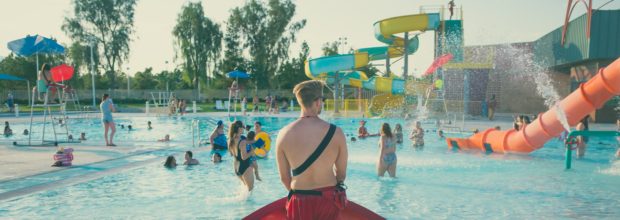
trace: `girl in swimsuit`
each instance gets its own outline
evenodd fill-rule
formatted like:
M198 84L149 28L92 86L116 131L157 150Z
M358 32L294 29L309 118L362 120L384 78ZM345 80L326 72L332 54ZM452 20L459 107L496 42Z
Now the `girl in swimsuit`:
M398 123L395 125L394 134L396 138L396 143L398 144L402 144L403 142L403 133L401 124Z
M251 158L254 154L254 151L246 152L245 147L248 143L245 138L241 137L244 131L244 127L242 121L236 121L230 125L229 134L228 152L234 157L234 169L236 174L247 188L249 192L253 189L254 181L254 172L251 166L252 163Z
M395 153L396 149L395 144L396 146L396 138L392 133L390 127L388 123L383 123L380 134L379 146L380 148L380 155L378 166L377 165L378 176L383 177L386 171L387 171L392 178L396 178L396 170L397 158Z

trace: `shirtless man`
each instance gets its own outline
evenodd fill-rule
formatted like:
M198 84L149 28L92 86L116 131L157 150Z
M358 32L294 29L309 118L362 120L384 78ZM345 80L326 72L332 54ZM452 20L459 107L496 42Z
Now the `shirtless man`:
M369 137L378 136L378 134L370 134L365 126L366 122L365 120L361 120L360 123L360 127L358 129L358 138L364 138Z
M193 158L193 154L192 151L186 151L185 158L184 166L185 165L199 165L199 161Z
M289 192L290 197L286 207L287 211L287 219L335 219L344 205L346 196L341 186L345 181L348 155L345 136L342 130L317 117L321 113L324 83L312 79L296 85L293 91L298 101L301 105L301 114L299 119L286 126L280 131L276 143L276 149L277 162L281 180L284 186ZM324 149L318 157L310 158L311 154L320 148Z

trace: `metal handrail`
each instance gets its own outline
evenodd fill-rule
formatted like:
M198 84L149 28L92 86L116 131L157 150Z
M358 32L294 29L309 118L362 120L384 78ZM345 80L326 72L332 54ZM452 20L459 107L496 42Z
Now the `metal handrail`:
M572 145L575 144L574 138L578 136L599 137L616 137L620 136L620 132L618 131L595 131L583 130L579 130L577 131L571 131L567 136L564 142L566 149L565 164L565 168L566 170L571 169L572 161Z

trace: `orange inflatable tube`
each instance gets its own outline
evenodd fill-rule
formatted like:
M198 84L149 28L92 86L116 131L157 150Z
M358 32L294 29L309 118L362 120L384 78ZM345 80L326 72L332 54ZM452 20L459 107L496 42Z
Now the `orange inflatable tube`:
M491 128L467 138L447 138L448 147L453 150L472 151L480 151L500 153L515 153L526 154L541 148L546 142L560 134L564 129L557 117L556 112L557 106L540 115L532 122L519 131L513 129L502 131ZM586 82L560 102L560 106L565 112L569 125L574 126L585 116L596 109L601 108L605 102L612 98L616 95L620 95L620 57L605 68L601 68L597 74L593 78Z

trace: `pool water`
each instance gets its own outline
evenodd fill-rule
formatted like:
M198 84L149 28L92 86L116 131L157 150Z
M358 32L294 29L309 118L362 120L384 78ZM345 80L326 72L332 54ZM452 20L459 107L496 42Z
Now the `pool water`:
M425 137L426 146L423 151L414 151L409 140L397 149L398 160L397 178L377 178L376 165L378 158L377 138L370 138L352 143L348 142L350 156L346 182L350 199L390 219L464 218L469 219L496 218L537 219L591 218L596 219L613 219L620 215L620 162L612 159L616 147L614 139L591 138L586 159L575 160L571 171L564 171L564 150L562 144L555 140L548 143L541 149L527 156L470 154L449 152L444 141L439 139L433 132L430 124L424 124L425 128L431 130ZM255 190L250 194L242 193L244 188L233 172L231 157L224 157L225 162L215 165L210 162L210 151L195 152L195 158L201 161L202 165L190 167L181 166L171 170L163 168L161 160L89 181L56 188L6 200L0 203L0 217L19 218L63 217L68 218L183 218L238 219L287 194L280 182L272 150L268 159L258 161L263 182L257 182ZM158 126L186 131L191 119L182 120L176 119L132 118L132 122L156 120ZM267 131L274 131L295 119L281 118L245 118L246 121L260 120ZM345 119L329 119L350 135L357 130L357 120ZM405 122L399 119L370 119L367 125L371 133L379 128L382 122L387 121L392 125ZM146 136L139 130L133 134L139 140L150 140L153 135ZM182 160L182 153L175 153L178 162ZM210 118L200 118L202 122L217 120ZM408 122L404 125L406 134L410 131ZM205 129L210 131L212 127L206 123Z

